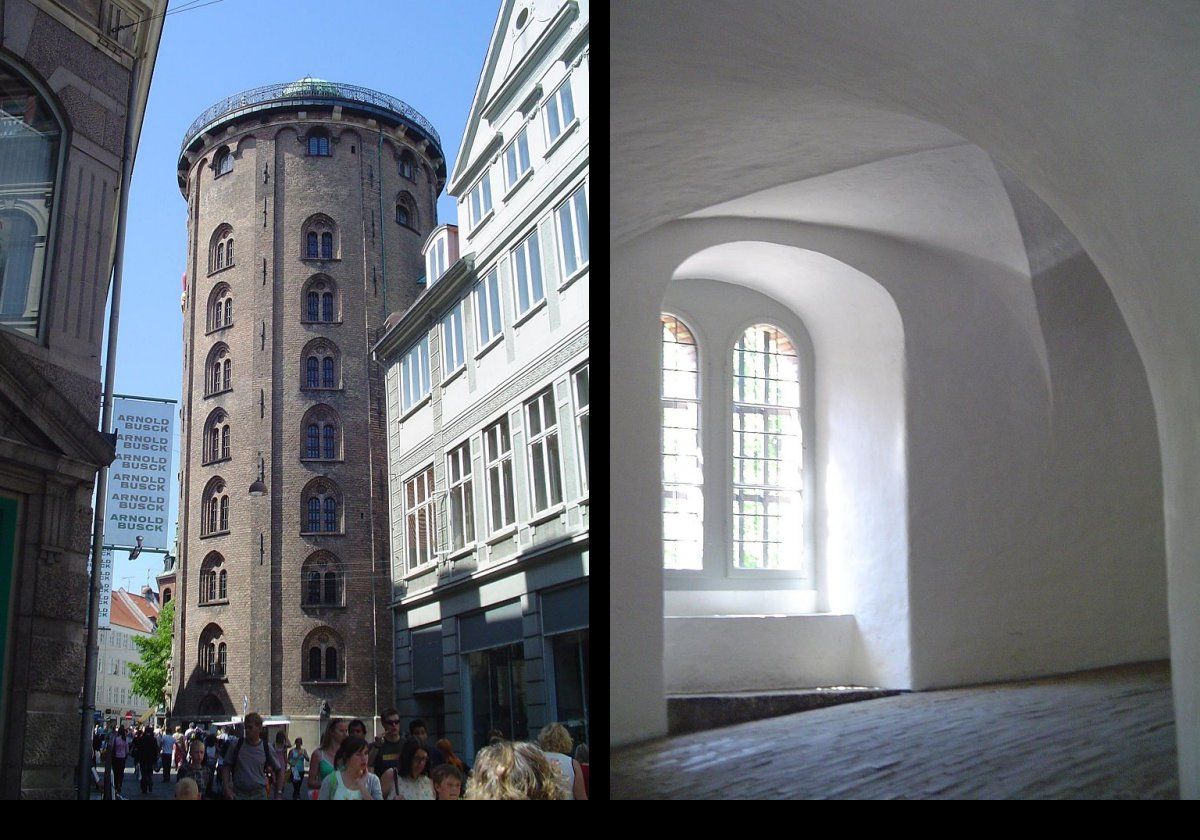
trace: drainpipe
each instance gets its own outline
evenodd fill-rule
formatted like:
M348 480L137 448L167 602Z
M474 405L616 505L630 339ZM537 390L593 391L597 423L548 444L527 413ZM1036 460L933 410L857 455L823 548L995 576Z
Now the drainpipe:
M85 675L82 703L77 798L84 801L90 798L93 714L97 676L98 640L99 567L103 541L109 468L106 464L98 472L92 542ZM126 115L126 130L124 139L120 195L112 275L112 292L100 431L108 436L112 434L113 400L123 266L123 259L130 185L133 165L134 99L143 58L137 57L134 62L130 78Z

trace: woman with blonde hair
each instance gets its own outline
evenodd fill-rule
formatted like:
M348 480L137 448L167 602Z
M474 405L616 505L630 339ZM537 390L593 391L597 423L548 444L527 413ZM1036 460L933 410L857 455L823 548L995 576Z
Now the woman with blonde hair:
M565 727L560 722L552 722L541 729L538 736L538 743L548 759L556 764L560 772L563 786L568 798L586 800L587 796L582 769L578 761L570 757L574 741Z
M477 755L472 776L468 783L466 800L563 800L569 798L559 781L560 776L552 763L535 744L523 742L496 741L480 750Z
M310 757L308 780L310 795L313 799L317 798L323 782L336 768L336 755L341 745L349 735L347 719L338 717L331 719L322 737L319 748L313 751Z

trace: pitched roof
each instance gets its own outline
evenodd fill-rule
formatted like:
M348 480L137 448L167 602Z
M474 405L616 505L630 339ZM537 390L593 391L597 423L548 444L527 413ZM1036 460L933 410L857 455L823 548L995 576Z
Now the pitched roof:
M157 619L158 610L144 598L121 589L113 592L110 613L110 623L131 629L146 633L152 632L155 626L153 619Z

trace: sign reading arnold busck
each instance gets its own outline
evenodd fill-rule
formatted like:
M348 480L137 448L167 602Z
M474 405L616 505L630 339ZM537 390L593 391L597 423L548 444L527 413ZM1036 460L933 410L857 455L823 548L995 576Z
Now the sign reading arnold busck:
M176 407L174 402L144 400L130 397L115 397L114 430L117 434L116 457L110 469L104 540L105 544L115 546L134 546L138 536L143 537L142 546L146 549L166 550L168 545L168 527L173 431Z

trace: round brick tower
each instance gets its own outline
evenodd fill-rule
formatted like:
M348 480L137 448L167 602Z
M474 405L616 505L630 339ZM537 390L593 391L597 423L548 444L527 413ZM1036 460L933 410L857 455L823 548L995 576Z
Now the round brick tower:
M320 707L327 700L333 715L368 719L393 701L387 546L387 470L382 370L371 361L371 348L388 313L407 309L423 287L422 241L436 225L436 200L447 176L439 136L419 113L393 97L350 85L307 78L237 94L210 108L190 126L181 150L177 177L189 211L184 326L184 369L174 719L218 719L250 710L291 719L290 736L315 737Z

